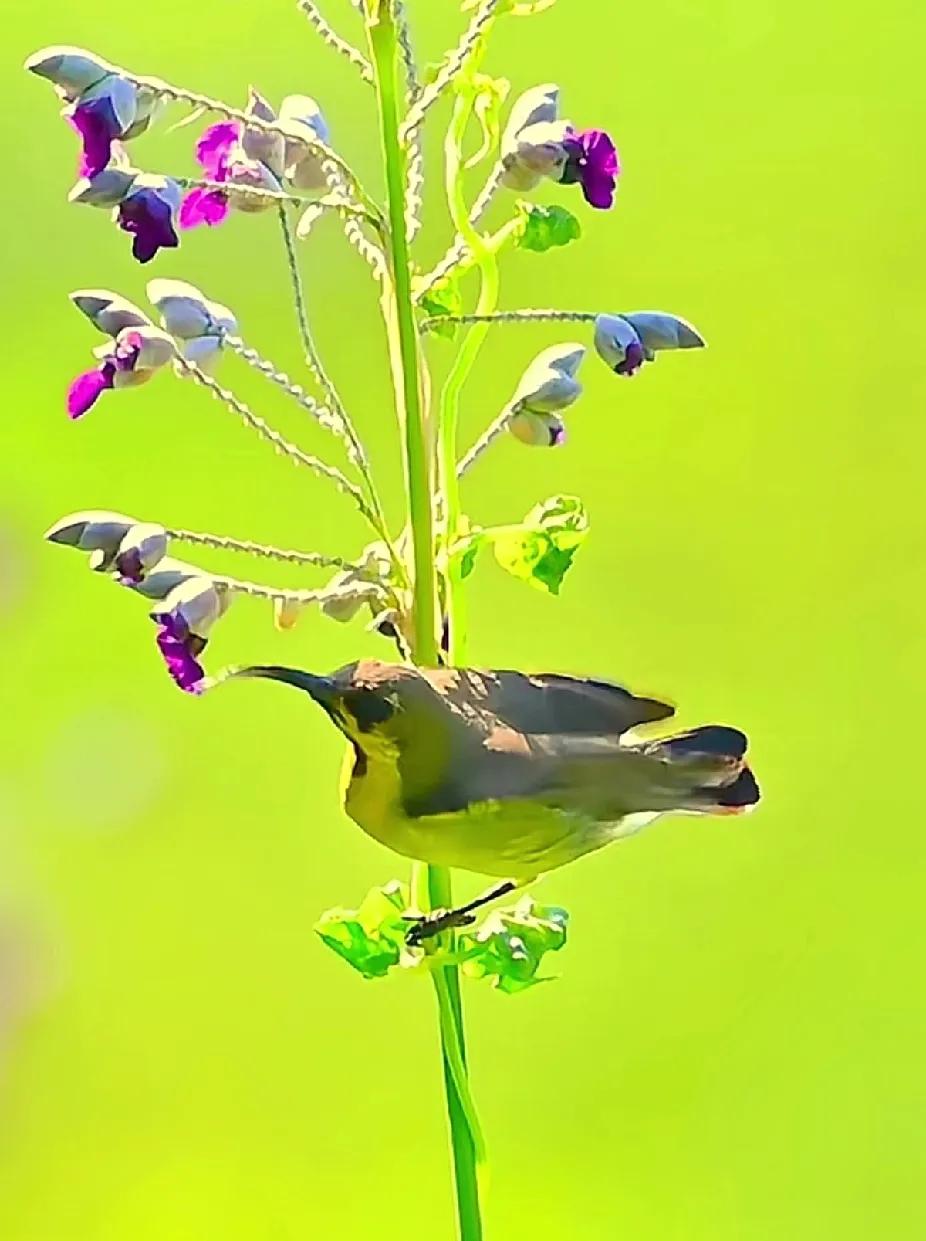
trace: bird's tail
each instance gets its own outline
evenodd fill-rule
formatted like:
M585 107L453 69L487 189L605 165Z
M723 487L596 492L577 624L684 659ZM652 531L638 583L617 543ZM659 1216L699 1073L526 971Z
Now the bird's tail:
M643 747L645 752L663 763L672 788L678 790L678 798L674 808L696 813L733 814L744 813L759 802L760 792L756 779L745 761L747 738L741 731L726 726L710 725L649 743Z

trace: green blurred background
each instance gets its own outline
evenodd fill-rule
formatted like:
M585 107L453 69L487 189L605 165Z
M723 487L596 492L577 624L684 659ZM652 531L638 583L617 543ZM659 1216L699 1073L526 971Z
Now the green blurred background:
M491 1241L522 1234L592 1241L795 1241L924 1235L923 830L915 753L922 689L923 227L921 5L657 0L641 9L563 0L542 18L501 24L487 66L521 88L555 78L569 116L615 132L626 167L616 211L583 215L583 244L544 257L516 254L505 271L503 304L672 309L693 319L713 346L703 355L667 356L626 384L590 357L568 447L553 454L500 443L465 488L476 521L513 519L556 490L582 494L594 528L559 601L529 590L486 562L471 589L474 661L608 676L679 702L681 724L727 720L748 729L766 803L750 820L676 820L548 878L537 894L571 909L574 928L555 983L509 1000L476 983L467 987L472 1066L495 1167L486 1216ZM375 186L378 160L368 101L350 66L320 45L289 2L6 6L3 60L5 397L0 515L0 605L6 689L0 736L0 1234L12 1241L157 1241L451 1238L451 1204L432 994L412 979L366 984L321 946L310 929L318 913L405 869L346 820L335 804L341 742L301 697L270 686L239 686L195 702L174 691L157 659L144 606L40 539L50 522L75 509L105 507L188 527L350 555L365 537L347 503L266 450L212 400L165 375L137 393L107 398L77 427L63 415L63 390L98 340L65 297L74 287L108 286L138 300L151 274L189 279L236 309L246 337L287 368L300 364L274 219L239 217L140 270L104 213L65 204L77 150L48 87L18 68L38 46L73 41L132 67L239 101L250 80L271 97L304 90L322 100L337 142ZM400 479L376 304L362 265L328 220L302 251L318 337L398 505ZM241 602L216 632L209 662L282 661L322 669L388 649L362 631L306 618L293 634L276 633L267 608ZM493 415L533 353L563 332L500 327L464 401L466 441ZM229 358L222 377L309 448L329 452L323 435ZM133 147L142 166L189 173L195 131L160 128ZM452 40L461 20L451 0L409 0L428 57ZM443 252L448 230L436 195L420 255L426 264ZM347 0L330 0L326 11L347 34L357 28ZM427 151L432 175L441 155L436 130ZM319 581L284 569L283 585ZM577 193L545 195L578 210Z

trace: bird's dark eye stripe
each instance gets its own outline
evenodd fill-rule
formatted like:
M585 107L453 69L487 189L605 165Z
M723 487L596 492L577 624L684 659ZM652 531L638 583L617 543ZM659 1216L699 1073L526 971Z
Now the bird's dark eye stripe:
M343 698L344 706L352 715L360 732L369 732L378 725L384 723L391 718L394 709L391 703L384 697L371 690L361 689L348 691Z

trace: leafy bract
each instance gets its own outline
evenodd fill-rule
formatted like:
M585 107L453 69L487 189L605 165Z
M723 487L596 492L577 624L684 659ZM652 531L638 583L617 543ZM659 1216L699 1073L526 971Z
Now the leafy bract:
M577 497L559 495L549 498L530 511L522 524L485 532L492 540L497 561L506 571L540 589L555 595L559 593L565 575L571 565L577 550L587 534L589 525L586 510Z
M461 934L458 942L464 973L475 978L490 977L494 987L507 994L517 993L550 978L537 976L546 952L561 950L566 941L568 913L559 907L539 905L527 894L513 907L496 911L489 915L479 927Z
M464 309L458 281L452 276L443 279L420 297L418 304L428 317L438 319L448 316L460 315ZM447 339L453 339L457 325L453 323L435 323L431 329L432 333Z
M566 245L580 237L581 229L578 219L569 211L557 205L547 206L522 201L517 205L522 216L522 226L516 237L515 243L518 248L538 253Z
M371 889L358 909L333 908L323 913L314 928L323 942L366 978L383 977L394 966L399 964L405 952L405 941L409 926L404 914L409 904L408 887L395 879L383 886Z

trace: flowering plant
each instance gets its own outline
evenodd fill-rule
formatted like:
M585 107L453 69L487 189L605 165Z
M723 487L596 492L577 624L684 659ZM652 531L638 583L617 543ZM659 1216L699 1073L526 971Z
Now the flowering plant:
M327 44L350 60L375 98L384 168L384 199L364 189L315 99L294 93L275 106L253 89L243 108L120 67L77 47L46 48L28 59L27 68L54 86L81 144L73 202L109 209L143 265L178 247L186 230L220 226L232 213L275 212L288 265L306 376L298 383L246 340L233 311L183 280L157 277L146 284L153 315L106 288L73 292L71 302L106 339L67 390L66 413L78 420L122 390L171 373L202 388L282 456L339 490L369 524L369 545L337 555L278 548L106 511L72 513L51 526L49 540L88 552L90 567L149 602L155 647L177 687L196 696L221 682L228 673L207 671L210 631L240 596L271 602L276 625L289 629L310 608L342 623L365 611L371 630L395 646L401 658L425 666L466 663L463 587L481 552L490 550L503 569L541 590L557 593L589 526L584 506L575 496L553 495L509 525L482 527L462 511L459 482L503 433L528 447L561 448L588 349L583 341L559 341L526 362L520 380L476 443L461 453L457 431L461 395L488 331L497 324L578 324L605 365L620 378L632 378L660 352L704 345L694 327L672 313L499 309L499 260L511 248L540 254L579 238L582 210L612 210L621 169L616 145L605 129L575 125L561 116L558 86L541 83L507 104L510 84L481 72L496 22L538 14L554 0L477 0L457 44L425 75L416 63L405 0L355 0L368 47L364 53L336 34L311 0L297 5ZM441 867L415 864L409 888L397 881L373 890L356 910L330 909L316 925L321 939L366 977L381 977L397 966L429 974L437 991L461 1238L482 1237L478 1172L484 1149L466 1069L459 973L488 978L509 994L537 983L544 955L565 942L566 914L524 898L464 933L417 945L407 937L407 910L450 906L450 875ZM325 213L335 215L377 288L389 350L396 419L404 451L407 509L402 529L389 526L369 453L313 341L298 250ZM331 465L285 438L215 376L230 353L257 371L331 434L346 460ZM444 187L452 234L443 259L426 271L415 260L424 182L421 131L444 96L453 101L444 147ZM198 176L165 175L134 168L128 149L171 102L221 119L203 130L194 147ZM322 587L295 591L210 572L171 555L174 544L224 549L268 560L334 571ZM432 401L427 361L432 348L454 350L439 400ZM546 207L529 197L544 182L563 187L561 203ZM485 165L485 188L468 202L464 173ZM502 221L490 230L482 223L491 211Z

